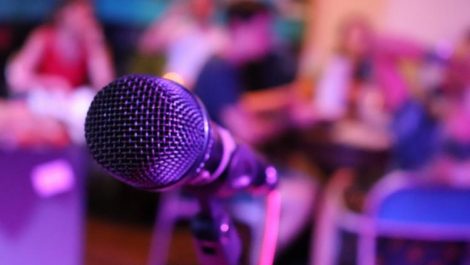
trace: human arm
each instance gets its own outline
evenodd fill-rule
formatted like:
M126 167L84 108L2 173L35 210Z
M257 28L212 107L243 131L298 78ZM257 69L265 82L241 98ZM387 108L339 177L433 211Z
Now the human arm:
M138 50L140 53L147 54L155 53L163 50L166 46L168 41L171 37L177 30L182 17L184 16L184 6L180 4L175 4L161 17L155 20L143 33L141 37L138 42Z
M37 70L43 58L47 43L48 33L49 35L48 29L42 27L32 32L23 47L11 59L8 63L6 70L6 74L7 82L13 93L22 93L37 87L50 89L59 88L66 88L70 87L68 81L61 77L39 73Z
M97 22L93 20L94 21L90 21L84 26L82 35L84 38L85 50L86 48L88 74L90 81L92 87L96 89L100 88L111 82L115 75L111 57L109 50L106 45L104 35L102 31Z

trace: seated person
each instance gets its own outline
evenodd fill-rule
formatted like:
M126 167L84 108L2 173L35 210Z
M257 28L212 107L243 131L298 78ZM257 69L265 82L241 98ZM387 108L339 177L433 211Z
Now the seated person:
M294 80L296 69L294 60L281 49L276 47L272 30L273 19L271 10L265 4L254 2L243 1L235 3L228 8L227 15L227 23L229 39L227 47L222 52L208 60L201 72L195 86L195 91L201 98L208 108L209 114L217 121L221 122L230 129L238 137L249 143L258 143L265 140L282 127L285 120L278 118L284 114L279 109L285 109L289 100L288 93L288 85Z
M38 117L66 125L70 140L82 141L83 133L82 129L88 105L91 101L94 92L87 87L97 90L111 81L114 75L109 55L104 43L104 37L93 15L91 4L87 1L77 1L68 2L57 11L52 21L41 26L33 32L19 52L11 60L7 68L7 80L13 96L17 98L25 98L24 102L2 102L2 108L8 113L9 109L13 113L23 113L24 118L27 112L31 117L25 120L35 121ZM39 139L46 139L38 133L26 134ZM14 124L16 119L7 119ZM15 141L13 135L9 140ZM33 140L25 142L38 143ZM19 132L18 137L25 134ZM16 127L11 124L7 127ZM25 108L19 112L19 108ZM57 143L63 143L62 139Z
M139 41L139 53L146 54L164 53L166 61L164 67L164 77L179 82L191 90L202 66L210 57L224 46L226 41L223 29L215 24L214 19L215 3L211 0L192 0L183 2L179 1L172 5L163 16L155 21L144 33Z
M273 37L271 32L272 20L272 13L264 3L246 1L234 2L228 9L228 46L220 53L210 58L203 67L195 84L194 91L204 103L210 117L216 122L228 128L234 136L249 144L257 144L263 141L282 125L283 120L272 119L272 122L261 122L260 112L266 113L276 109L287 100L284 85L288 85L294 78L295 68L275 49ZM284 213L281 218L280 225L279 247L285 246L301 232L303 227L308 223L315 190L315 185L311 178L303 174L297 174L287 168L280 173L280 188ZM233 199L234 214L237 218L261 221L259 217L262 212L258 206L261 201L256 198L240 196ZM255 264L257 254L252 256L251 264ZM289 212L295 212L297 216L293 219ZM256 244L250 252L257 253ZM249 206L251 210L243 208L245 204ZM271 94L260 95L265 92L272 92Z
M308 130L303 135L307 145L311 146L310 151L311 161L316 164L320 164L327 177L337 169L343 167L361 167L360 171L373 169L375 177L371 177L371 183L377 178L382 176L389 163L390 152L394 146L397 132L397 126L392 126L392 121L409 102L414 100L410 92L412 84L402 70L403 63L414 62L420 62L424 57L426 50L412 42L380 35L375 32L371 26L363 17L353 17L345 21L340 29L338 48L336 53L327 65L314 91L314 97L307 109L310 115L305 123Z
M32 32L25 44L9 63L7 74L8 83L13 92L20 93L36 88L51 90L63 90L70 91L84 85L90 85L94 88L98 89L110 82L113 77L113 71L108 52L105 46L103 35L94 16L91 4L87 1L78 0L69 2L59 9L51 22L41 26Z
M470 77L470 31L463 39L446 65L444 73L444 77L437 96L430 101L432 111L439 123L440 141L439 140L440 147L435 153L432 161L428 161L424 169L430 172L428 176L436 177L444 182L455 183L459 185L470 185Z
M470 152L470 113L468 109L470 95L468 91L470 86L470 35L463 39L451 57L447 59L437 58L432 58L439 63L439 77L429 86L421 96L416 97L415 102L408 102L396 117L393 128L397 131L396 138L396 166L402 169L421 169L435 163L435 159L440 159L447 156L453 160L465 160Z

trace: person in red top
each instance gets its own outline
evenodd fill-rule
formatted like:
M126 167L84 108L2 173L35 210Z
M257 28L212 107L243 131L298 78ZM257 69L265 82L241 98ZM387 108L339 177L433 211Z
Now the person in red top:
M58 9L51 22L41 26L34 31L20 50L11 60L7 69L7 78L10 88L14 93L23 92L36 88L49 89L71 90L84 85L99 88L111 81L114 75L109 54L106 48L101 30L94 16L92 7L88 1L70 1Z
M16 100L0 101L0 145L14 147L49 146L65 146L73 142L81 144L83 140L83 126L87 108L96 90L106 85L113 79L114 75L110 57L100 28L93 14L93 10L89 1L83 0L75 0L67 2L56 11L51 22L40 26L31 33L24 46L13 56L8 65L6 75L9 88Z
M66 49L60 47L59 43L55 43L60 39L59 33L50 28L43 29L44 41L44 45L42 57L37 66L37 72L43 75L59 76L66 80L68 86L77 87L86 84L88 75L87 72L87 55L84 47L78 43L74 44L70 43L70 46L78 46L74 51L70 47L70 52L66 51Z

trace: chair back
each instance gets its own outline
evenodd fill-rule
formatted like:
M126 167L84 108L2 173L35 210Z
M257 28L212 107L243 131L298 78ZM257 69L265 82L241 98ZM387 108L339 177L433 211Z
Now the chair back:
M376 264L377 260L378 239L396 240L422 242L413 245L416 250L418 245L426 246L427 242L447 242L444 244L470 241L470 187L458 187L423 179L416 174L400 172L396 172L387 176L374 186L366 200L365 213L366 217L361 225L360 233L358 262L362 265ZM382 260L385 265L389 263ZM424 258L427 255L420 255Z

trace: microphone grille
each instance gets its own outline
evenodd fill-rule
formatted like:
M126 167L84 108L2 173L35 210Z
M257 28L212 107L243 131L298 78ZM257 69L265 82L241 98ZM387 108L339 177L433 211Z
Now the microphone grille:
M138 188L153 190L162 189L179 183L190 174L194 174L203 164L209 139L209 128L205 110L197 99L183 87L169 80L143 75L129 75L117 79L97 93L88 111L85 126L85 137L89 148L95 160L117 178L126 183Z

